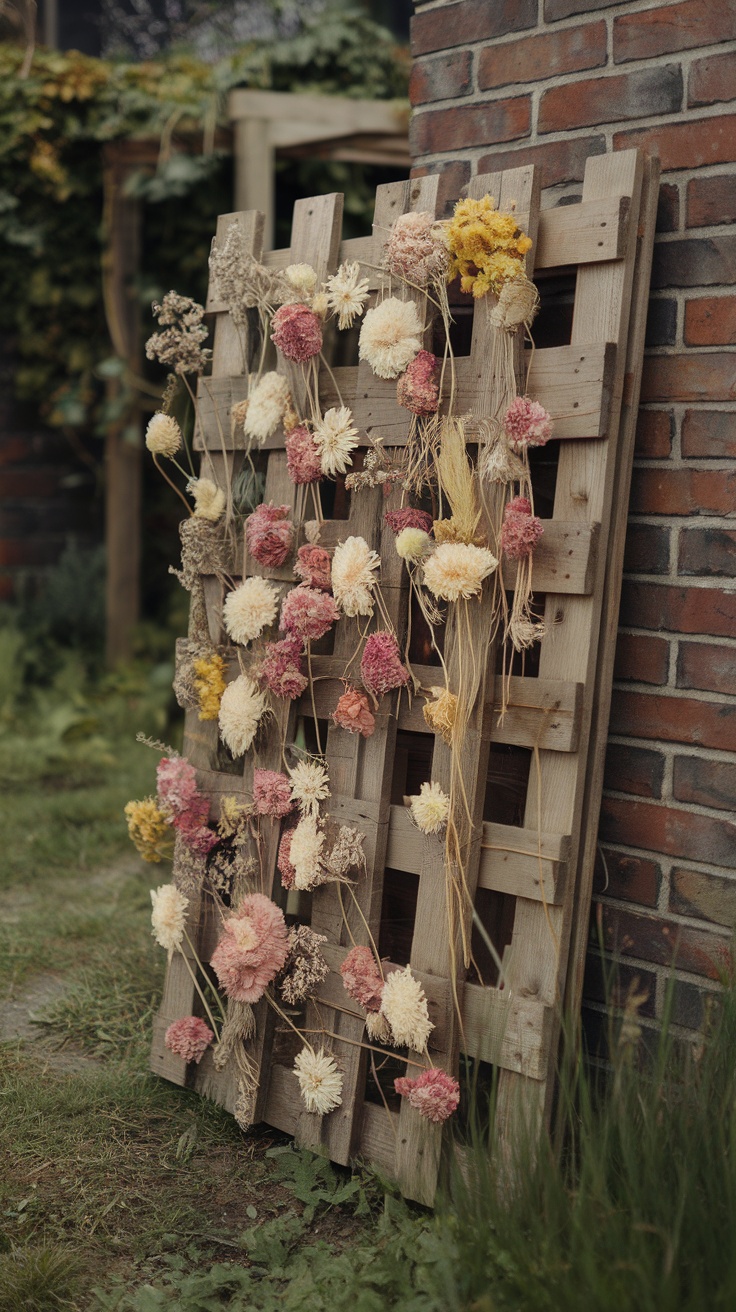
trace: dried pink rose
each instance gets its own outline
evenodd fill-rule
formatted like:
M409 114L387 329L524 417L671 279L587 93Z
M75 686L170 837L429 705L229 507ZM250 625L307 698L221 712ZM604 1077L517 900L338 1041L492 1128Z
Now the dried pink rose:
M245 521L247 551L264 567L279 567L285 562L292 548L295 529L289 519L290 508L286 505L278 506L262 504Z
M293 700L302 695L308 685L308 681L302 670L301 656L303 644L299 638L290 634L285 638L274 643L266 644L262 661L258 674L259 679L276 696Z
M305 544L297 551L297 560L294 566L294 573L306 584L311 587L326 591L331 590L331 558L329 552L323 548L316 545Z
M395 637L387 631L377 631L367 638L361 660L360 670L363 683L367 690L377 697L407 684L409 680L409 672L403 664Z
M214 1041L215 1035L202 1019L194 1016L190 1016L175 1021L167 1028L164 1038L165 1046L175 1054L187 1062L193 1062L198 1065L208 1046Z
M285 440L288 473L291 479L296 485L312 483L322 478L321 457L312 434L305 425L300 425L291 430Z
M351 733L357 733L366 738L372 735L375 729L375 717L371 709L365 693L355 688L348 688L339 699L332 716L335 724Z
M401 1077L395 1079L394 1084L397 1093L406 1098L411 1106L429 1121L439 1124L448 1119L457 1108L460 1100L460 1090L458 1081L440 1069L433 1068L423 1071L417 1078Z
M282 773L266 769L254 769L253 789L253 797L256 813L274 818L282 818L292 811L291 789L291 781Z
M286 358L296 362L303 363L319 353L322 347L322 328L318 316L307 306L301 303L290 303L280 307L273 316L271 339Z
M550 415L541 404L526 397L517 396L511 403L504 416L503 429L513 450L520 454L525 448L543 446L551 437L552 423Z
M366 946L356 946L348 952L341 965L340 969L346 991L351 998L362 1006L366 1011L377 1012L380 1008L384 985L384 980L379 972L372 950Z
M397 403L418 416L426 416L437 412L439 402L439 360L430 352L422 349L397 381Z
M256 1003L284 964L288 954L288 935L283 913L269 898L258 892L244 897L236 912L225 921L223 932L210 963L224 992L236 1002Z
M322 591L301 584L289 592L282 603L280 623L280 628L297 637L303 642L315 641L322 637L340 617L340 613L332 596Z
M531 504L527 498L516 496L505 506L504 519L500 533L500 547L509 559L521 559L530 555L543 533L543 526L541 520L531 513Z
M405 507L398 510L385 512L384 521L394 534L397 535L407 527L423 529L427 534L432 532L433 524L432 515L422 510L410 507Z
M290 859L291 845L296 826L285 829L282 834L279 845L277 859L277 868L281 876L282 887L290 891L294 886L296 871Z

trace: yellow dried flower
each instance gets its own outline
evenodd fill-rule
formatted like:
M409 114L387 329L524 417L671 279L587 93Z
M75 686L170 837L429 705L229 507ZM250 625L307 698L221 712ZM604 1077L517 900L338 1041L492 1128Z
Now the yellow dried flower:
M198 697L199 709L198 717L200 721L212 721L218 718L221 699L226 687L225 672L225 662L217 653L208 658L200 658L194 661L195 680L194 685Z
M158 805L155 798L150 797L142 800L133 800L127 803L124 809L129 835L141 857L149 863L159 863L172 853L171 828L165 815Z
M479 299L490 291L498 295L507 281L525 275L525 255L532 245L531 239L519 229L515 217L497 210L494 199L488 195L479 200L469 198L459 201L447 228L446 237L450 258L447 277L450 281L459 275L461 280L461 289Z
M160 454L171 459L182 447L182 434L179 424L173 417L162 412L157 412L152 417L147 426L145 437L146 448L154 455Z
M439 732L447 744L451 745L454 726L457 717L458 697L445 688L441 687L431 687L430 692L434 700L425 702L423 710L425 721L430 729L434 732Z

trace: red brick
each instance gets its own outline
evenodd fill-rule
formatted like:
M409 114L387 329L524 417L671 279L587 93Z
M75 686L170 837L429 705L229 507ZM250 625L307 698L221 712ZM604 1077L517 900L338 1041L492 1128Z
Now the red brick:
M708 873L679 868L674 868L671 879L670 909L677 914L701 919L730 928L736 923L736 879L717 876Z
M614 670L614 677L618 680L628 680L661 686L667 683L669 664L669 642L664 638L628 633L619 631L617 639Z
M660 798L662 794L662 785L664 773L664 758L662 752L609 742L606 752L604 787L609 790L651 798Z
M674 419L673 412L668 410L647 410L639 409L636 432L635 456L650 458L667 458L671 454L674 431Z
M645 969L616 962L615 966L597 951L587 955L584 982L584 996L586 1000L606 1004L607 1009L624 1007L629 992L633 991L638 995L645 993L647 997L638 1009L640 1015L654 1018L656 1010L656 975ZM600 942L596 928L591 927L592 943L598 948Z
M619 62L648 58L672 52L710 45L736 37L736 10L727 0L715 4L712 0L683 0L683 2L656 7L642 12L620 16L614 19L613 32L614 61Z
M425 167L411 169L411 178L422 177L431 174L439 174L440 178L438 186L437 215L446 217L451 214L455 203L463 189L467 184L471 175L471 166L469 161L457 161L453 160L433 163Z
M510 44L487 46L481 53L479 62L478 85L484 90L522 82L534 82L571 72L603 66L606 62L607 52L606 24L602 22L520 38Z
M654 251L652 274L652 288L698 286L730 284L736 281L736 236L693 238L656 243Z
M676 469L661 466L654 468L635 468L633 473L630 509L635 512L647 514L688 515L706 514L725 515L731 513L736 505L736 470L685 468Z
M601 838L604 843L608 842L711 865L732 866L736 840L736 824L732 821L641 800L623 799L604 796L601 815Z
M679 546L678 567L678 574L700 577L736 577L736 530L728 530L717 528L693 528L681 533ZM734 690L736 693L736 667L734 673Z
M528 135L530 128L530 97L523 96L476 105L461 106L429 111L413 116L410 131L412 155L419 155L475 146L485 146L490 141L504 142Z
M658 863L650 859L623 853L609 848L604 850L605 864L597 853L594 878L594 889L597 894L604 894L608 897L636 903L645 906L656 907L661 879L661 869Z
M598 77L575 82L567 82L543 92L539 106L538 123L540 132L560 132L573 128L634 119L675 112L681 108L683 93L682 71L677 64L646 69L616 76Z
M529 147L520 147L502 150L495 150L479 159L478 172L510 169L533 164L539 168L541 188L545 188L564 183L583 181L585 162L589 156L604 154L606 150L605 136L571 139Z
M545 0L544 9L545 21L550 22L583 13L596 12L603 9L610 8L621 0Z
M691 641L680 641L678 651L676 673L676 684L678 688L695 689L723 694L733 694L736 689L736 648L715 643L702 643Z
M679 189L675 184L665 184L660 185L656 223L656 232L661 233L676 231L679 226L679 214L680 210L679 195Z
M730 812L736 811L736 762L721 761L690 756L677 756L674 762L673 793L676 800Z
M685 414L682 427L681 446L683 456L691 458L710 459L736 458L736 416L733 412L706 410L688 410Z
M725 175L692 178L687 184L687 206L686 227L714 226L736 222L736 174L732 171Z
M716 117L695 119L674 124L662 124L645 128L615 132L613 140L614 149L619 150L640 147L659 156L663 171L695 168L732 162L736 148L736 115L726 115Z
M733 590L725 590L713 587L685 587L655 582L642 582L626 579L622 586L621 623L625 626L685 634L736 637L736 595Z
M411 48L414 56L493 38L535 26L537 21L537 0L485 0L461 0L461 3L450 4L415 15L411 24Z
M629 521L627 528L624 561L624 572L629 573L664 574L669 573L670 537L670 529L647 524L636 523Z
M652 296L649 301L645 333L645 347L662 346L672 346L676 344L677 322L677 302L672 299Z
M736 57L732 51L718 55L713 55L694 61L690 68L688 82L688 106L710 105L736 99Z
M674 967L715 980L721 978L729 963L729 939L725 937L649 915L641 914L607 905L603 907L603 939L607 950L670 968Z
M641 402L692 401L700 402L717 401L729 401L736 398L736 372L733 353L726 352L675 354L645 358L642 381Z
M455 52L435 58L415 61L411 73L409 88L409 95L412 106L441 100L459 97L468 93L472 85L472 56L469 50Z
M685 307L684 338L687 345L727 345L736 343L736 297L730 296L699 298L687 302Z
M611 732L617 735L691 744L725 751L732 750L736 741L736 704L649 692L616 689L613 694L611 713Z

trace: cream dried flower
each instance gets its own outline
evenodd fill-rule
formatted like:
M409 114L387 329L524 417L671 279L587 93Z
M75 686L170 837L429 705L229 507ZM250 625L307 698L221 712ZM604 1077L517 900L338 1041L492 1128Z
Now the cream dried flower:
M390 1026L395 1046L405 1046L417 1052L423 1052L434 1026L429 1019L426 995L419 982L415 979L408 964L404 969L392 971L388 974L383 992L380 1010Z
M225 508L226 500L224 491L218 487L212 480L205 478L200 478L189 481L187 489L194 499L195 505L194 513L195 517L213 522L219 520Z
M329 778L327 770L320 761L301 761L288 771L292 782L291 797L297 804L302 815L317 816L320 803L330 797Z
M414 303L390 297L366 313L361 330L359 345L359 359L366 360L377 377L392 379L403 373L421 349L422 326Z
M352 412L346 407L328 409L321 420L315 424L313 435L314 442L320 456L321 470L324 475L334 477L338 474L344 474L348 465L352 465L351 453L357 446L358 430L352 426Z
M401 558L408 562L418 564L424 559L431 547L431 539L426 531L417 527L408 526L400 531L395 540L396 551Z
M277 615L279 591L273 584L258 575L244 580L241 584L227 595L223 609L223 617L224 625L229 637L235 642L243 645L260 636L263 630L273 624Z
M179 425L173 417L162 412L157 412L151 418L146 428L145 443L148 450L155 455L162 455L171 459L182 448L182 433Z
M152 925L152 933L157 943L166 950L171 958L173 952L181 948L186 924L186 913L189 901L173 883L164 885L150 892L152 907L151 921Z
M297 1056L294 1063L294 1073L298 1081L301 1094L308 1111L320 1115L325 1115L341 1105L343 1077L336 1065L334 1058L321 1047L317 1052L306 1046Z
M293 831L289 853L289 859L294 870L294 888L300 891L309 891L325 881L325 873L322 862L322 853L325 841L325 834L318 826L316 819L308 813L299 822Z
M282 421L290 403L291 398L287 379L273 370L264 374L254 387L250 395L244 426L244 434L261 446L271 436Z
M245 675L240 675L226 688L221 701L218 719L221 738L235 757L242 756L251 747L261 719L267 708L266 696L259 689L252 679Z
M462 542L446 542L439 545L424 565L424 583L432 594L440 600L455 601L461 598L468 599L481 593L483 580L497 568L498 562L489 549Z
M365 1023L368 1037L372 1042L385 1044L391 1042L391 1031L390 1026L386 1018L380 1011L372 1012L366 1012Z
M335 601L346 616L371 616L374 609L373 590L377 582L377 573L381 563L379 554L370 548L363 537L351 536L336 546L332 563L332 589Z
M420 793L411 797L410 802L411 815L418 828L425 834L438 834L448 819L450 804L450 799L437 782L423 782L420 787Z
M311 302L311 307L314 313L320 318L324 320L328 314L329 308L327 293L321 292L313 296Z
M327 280L327 297L329 309L338 316L338 329L343 330L351 328L355 318L361 316L369 294L369 279L361 279L359 262L344 262L334 275Z
M306 263L296 263L286 267L284 271L285 278L301 299L307 300L314 292L317 281L317 274L313 267Z

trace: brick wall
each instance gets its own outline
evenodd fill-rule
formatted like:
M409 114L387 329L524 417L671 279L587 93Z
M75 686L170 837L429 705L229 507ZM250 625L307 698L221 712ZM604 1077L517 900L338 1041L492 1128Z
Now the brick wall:
M448 203L473 173L534 162L541 167L544 206L579 195L585 156L636 145L661 156L662 176L641 408L639 419L600 839L609 876L606 888L602 863L596 886L597 915L607 942L624 962L623 983L635 972L649 988L648 1015L661 1014L669 967L677 961L676 1019L691 1028L701 1023L704 999L724 967L736 911L736 592L736 352L736 106L736 5L733 0L681 0L673 4L593 0L431 0L417 4L413 22L412 137L415 173L441 172L443 196ZM592 953L586 978L586 1002L590 1013L601 1005L600 966Z

